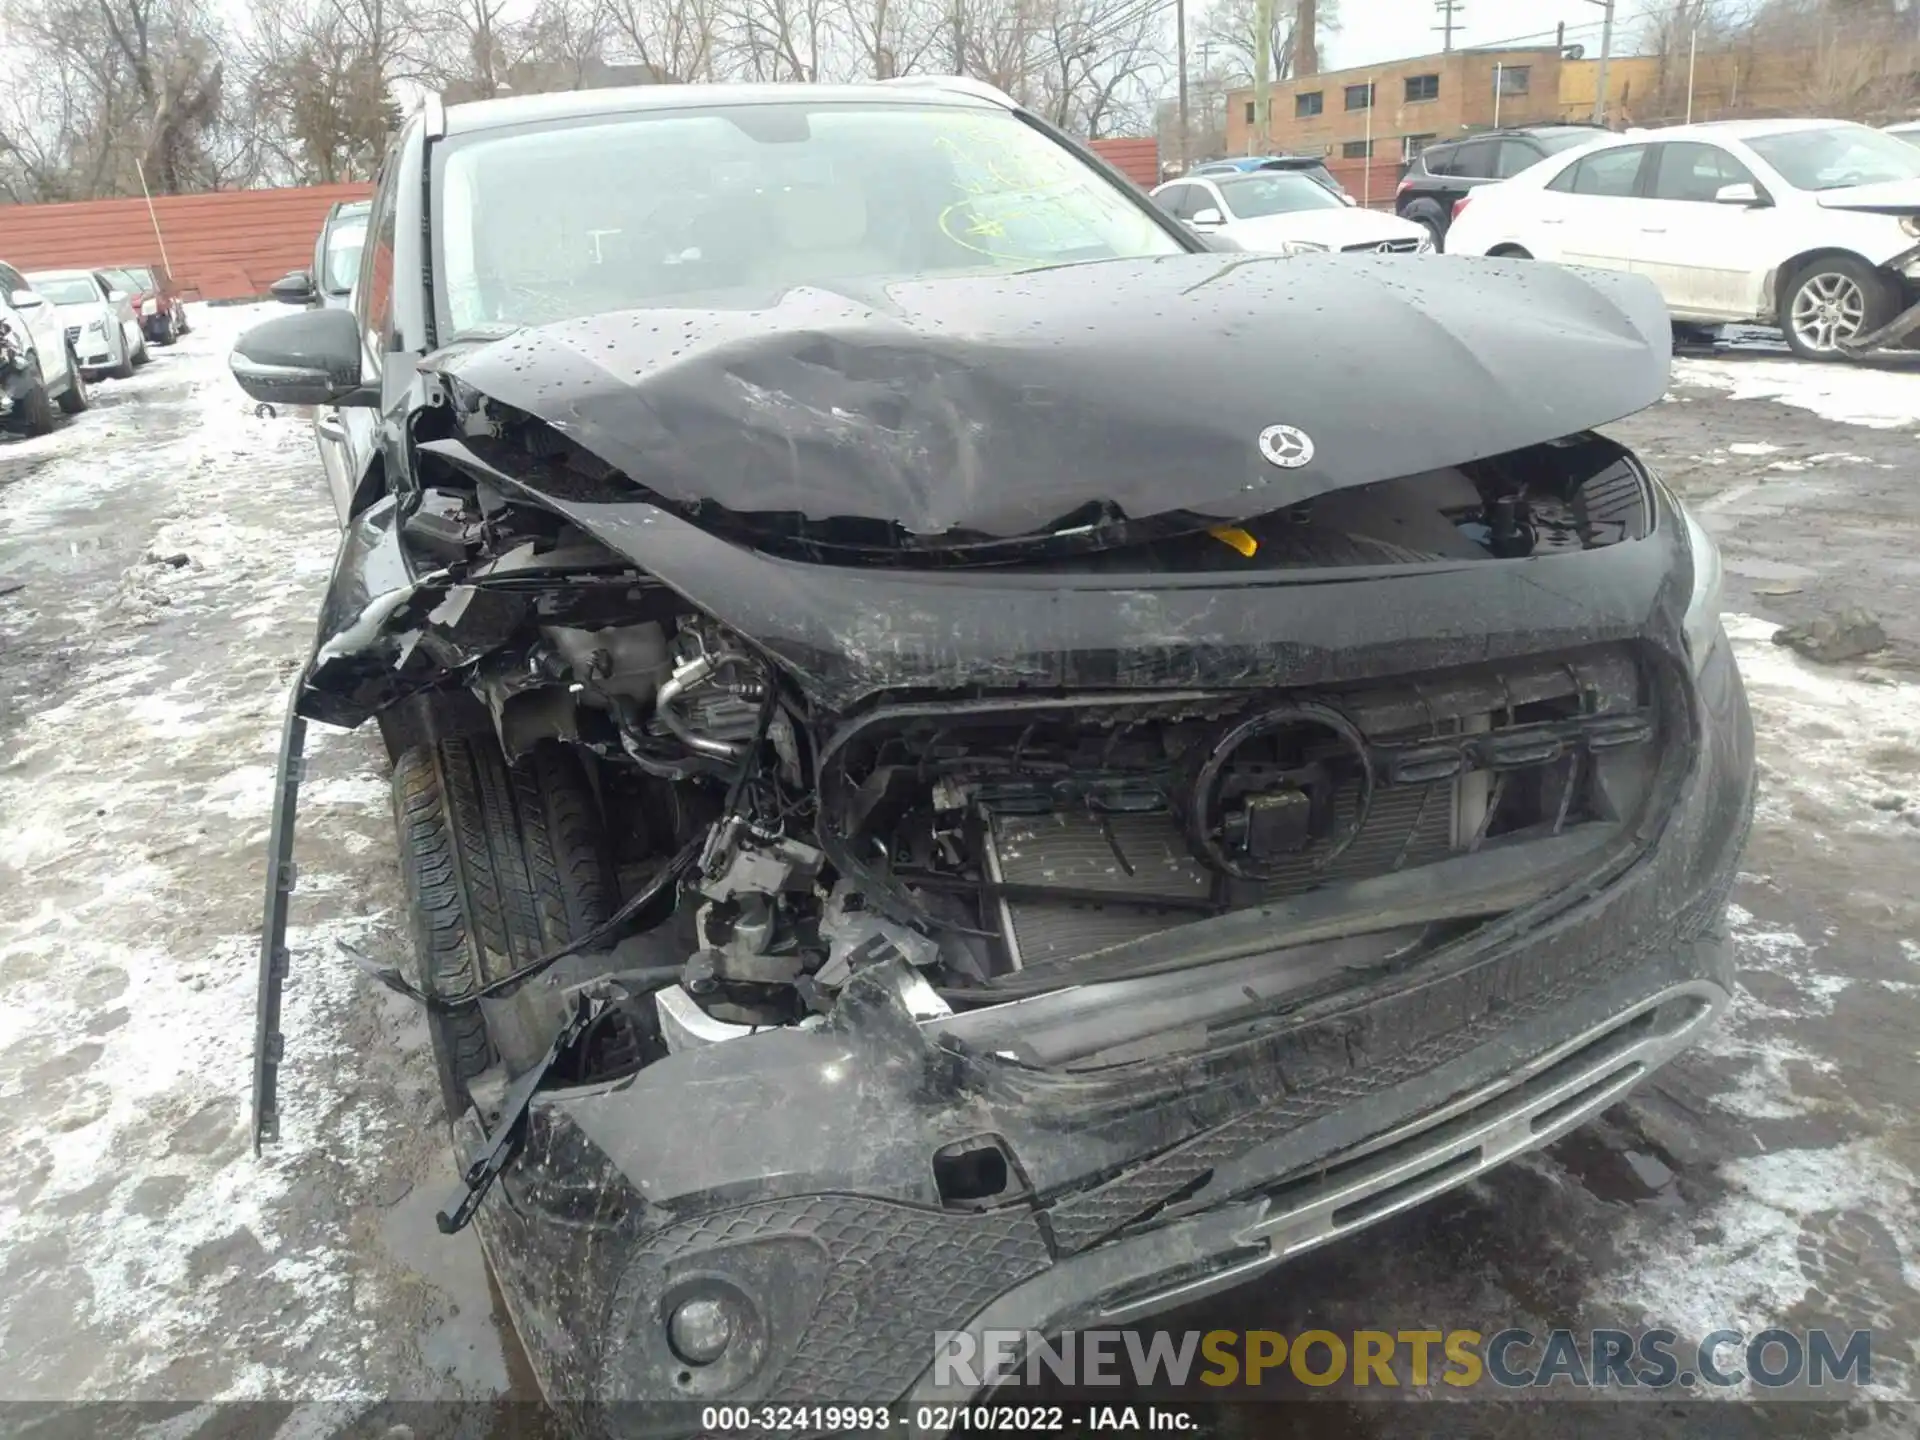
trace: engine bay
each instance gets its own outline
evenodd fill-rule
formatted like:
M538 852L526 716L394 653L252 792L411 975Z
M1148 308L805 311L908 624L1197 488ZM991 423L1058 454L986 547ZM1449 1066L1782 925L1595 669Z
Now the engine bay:
M532 424L481 443L429 446L431 479L398 528L414 569L436 584L386 611L383 628L406 636L391 668L417 686L461 686L482 703L509 761L557 743L591 756L604 820L620 851L623 904L596 960L566 954L480 997L506 1073L532 1065L583 986L624 998L577 1063L576 1079L604 1078L669 1052L774 1027L822 1023L855 973L882 962L910 968L917 1011L932 1017L1076 983L1088 962L1186 924L1630 816L1648 789L1656 725L1651 690L1631 647L1617 645L1338 686L1086 689L1067 693L890 693L844 713L822 708L749 636L718 622L538 502L541 488L600 494L632 488ZM1650 513L1644 477L1612 442L1585 436L1466 466L1332 493L1277 513L1142 538L1122 527L1090 546L1083 526L1053 548L1033 536L1001 568L1160 572L1447 565L1594 549L1645 535ZM978 552L947 551L928 564L972 564ZM797 548L821 559L817 526Z

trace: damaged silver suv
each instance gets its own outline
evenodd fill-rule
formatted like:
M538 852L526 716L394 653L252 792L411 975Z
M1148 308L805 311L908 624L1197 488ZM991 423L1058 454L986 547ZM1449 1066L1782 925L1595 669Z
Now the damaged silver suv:
M935 1400L934 1332L1120 1323L1260 1274L1567 1132L1701 1035L1730 993L1723 908L1750 814L1754 758L1746 700L1719 623L1716 553L1642 461L1594 429L1662 397L1671 339L1665 307L1644 278L1464 257L1253 257L1208 249L1077 145L982 86L924 82L843 88L648 87L426 108L406 125L379 183L352 309L286 314L245 334L230 363L256 399L341 407L333 452L347 528L284 733L262 968L255 1133L275 1138L277 1077L303 1060L278 1018L299 758L307 724L378 725L389 749L414 953L360 963L426 1006L463 1176L440 1221L476 1226L551 1401ZM593 1424L685 1411L593 1407Z

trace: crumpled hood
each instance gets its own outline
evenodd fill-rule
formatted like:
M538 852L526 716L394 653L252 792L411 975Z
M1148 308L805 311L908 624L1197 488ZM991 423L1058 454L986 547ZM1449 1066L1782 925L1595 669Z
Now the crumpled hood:
M1898 180L1867 184L1817 192L1815 196L1817 205L1830 209L1856 210L1895 215L1920 215L1920 180Z
M1473 257L1181 255L1008 274L899 282L868 290L801 288L722 308L647 309L555 323L424 363L550 424L669 503L718 505L732 512L890 521L915 534L1027 535L1099 503L1133 519L1180 510L1226 520L1269 511L1339 488L1450 466L1590 428L1645 408L1665 391L1672 342L1660 295L1643 277ZM1283 468L1262 455L1261 433L1278 424L1309 437L1270 447L1293 464Z

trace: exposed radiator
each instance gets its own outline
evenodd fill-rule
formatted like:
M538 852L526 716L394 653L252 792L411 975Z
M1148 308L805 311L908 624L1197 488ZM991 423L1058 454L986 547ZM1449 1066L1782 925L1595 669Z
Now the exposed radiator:
M1170 813L1109 815L1107 827L1082 810L1039 815L986 815L988 874L1004 885L1048 886L1193 902L1212 896L1214 877L1191 855L1177 822ZM1329 842L1316 841L1287 863L1276 877L1234 897L1244 904L1296 894L1330 881L1384 874L1442 859L1455 844L1457 780L1424 785L1377 788L1367 822L1345 850L1321 871L1313 867ZM1000 923L1018 965L1070 958L1184 923L1200 916L1191 906L1150 909L1138 904L1108 907L1083 902L1005 900L1000 905ZM1333 835L1344 835L1353 818L1360 789L1356 781L1335 792Z

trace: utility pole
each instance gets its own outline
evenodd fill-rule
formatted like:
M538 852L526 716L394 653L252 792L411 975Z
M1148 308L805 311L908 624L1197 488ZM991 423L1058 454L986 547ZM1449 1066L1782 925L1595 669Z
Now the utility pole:
M1453 49L1453 40L1456 29L1463 28L1463 24L1456 17L1464 8L1463 0L1434 0L1434 7L1442 19L1442 24L1431 28L1443 34L1443 52L1450 53Z
M1596 71L1596 93L1592 119L1595 124L1605 125L1607 118L1607 74L1615 12L1615 0L1589 0L1589 3L1600 5L1604 16L1600 50Z
M1271 137L1270 109L1271 35L1273 20L1273 0L1256 0L1256 48L1255 61L1254 130L1249 136L1247 154L1265 153ZM1253 148L1255 134L1259 137L1261 149L1257 151Z
M1190 135L1186 16L1186 0L1176 0L1176 18L1179 80L1178 85L1178 121L1179 127L1178 158L1180 171L1183 175L1189 167Z
M965 75L963 7L963 0L952 0L951 26L952 30L953 72L956 75Z

